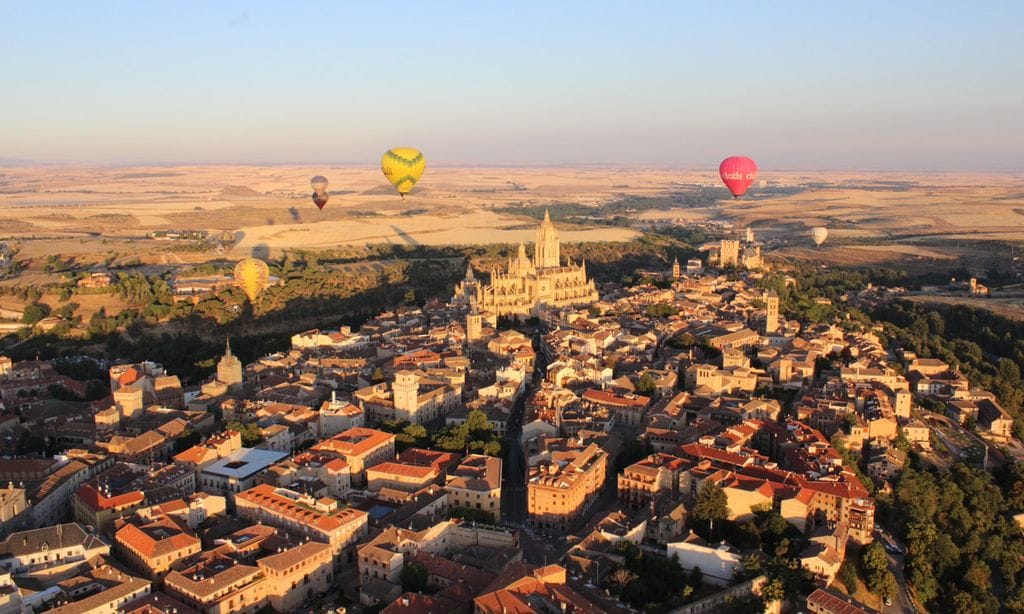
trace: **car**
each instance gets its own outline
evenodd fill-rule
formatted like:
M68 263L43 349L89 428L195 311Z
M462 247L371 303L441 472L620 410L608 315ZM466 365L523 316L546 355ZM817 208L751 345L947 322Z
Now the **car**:
M893 605L892 604L892 601L890 597L885 597L883 601L884 605L889 606Z

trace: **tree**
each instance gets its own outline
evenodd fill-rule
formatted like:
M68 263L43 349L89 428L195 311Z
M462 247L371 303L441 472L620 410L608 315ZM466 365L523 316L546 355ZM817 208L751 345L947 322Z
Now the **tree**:
M621 593L624 588L632 582L637 579L636 575L624 567L619 567L609 574L605 581L606 587L615 594Z
M838 577L845 587L847 592L851 594L856 591L857 571L856 565L855 565L848 560L842 564L838 573Z
M773 578L765 583L761 590L760 596L763 601L767 603L784 600L786 596L785 586L781 579L777 578Z
M417 441L425 441L428 437L428 432L426 428L419 424L409 424L402 429L402 432Z
M48 305L36 302L34 302L25 306L23 313L22 322L26 324L33 325L51 314L51 310Z
M693 516L696 520L707 522L709 526L709 539L713 539L714 533L714 521L728 519L729 511L727 497L721 487L709 479L705 479L698 490Z
M635 388L637 393L647 396L651 396L656 390L656 380L648 373L644 373L637 381Z
M427 568L422 564L416 561L408 561L403 567L400 573L400 580L403 591L412 592L424 592L427 588L427 584L429 573Z
M245 447L252 447L260 443L263 439L261 431L259 427L256 423L243 423L235 421L227 424L228 429L237 431L241 434L242 444Z
M498 457L502 455L503 448L501 442L495 439L493 439L485 444L483 449L483 453L490 456Z
M872 542L861 551L861 565L868 590L884 598L892 597L896 592L896 579L888 568L888 557L882 545L878 542Z

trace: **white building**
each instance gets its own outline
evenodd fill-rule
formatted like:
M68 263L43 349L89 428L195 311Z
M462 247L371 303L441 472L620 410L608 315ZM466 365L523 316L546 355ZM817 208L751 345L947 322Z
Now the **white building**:
M252 488L256 482L256 475L289 456L286 452L248 448L241 448L201 470L199 476L199 488L210 494L226 497L232 501L236 493Z
M707 546L698 536L692 535L689 540L666 544L667 555L670 559L674 555L678 555L678 561L683 570L692 571L695 567L699 567L705 582L722 586L727 586L731 582L735 572L740 566L740 555L729 551L726 546L715 547Z

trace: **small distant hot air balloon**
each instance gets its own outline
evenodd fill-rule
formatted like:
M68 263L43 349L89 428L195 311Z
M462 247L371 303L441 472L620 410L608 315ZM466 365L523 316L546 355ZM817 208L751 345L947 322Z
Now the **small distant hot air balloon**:
M753 160L747 157L739 156L733 156L725 159L720 165L720 175L723 182L735 198L742 196L747 190L753 182L757 173L757 165Z
M811 231L811 237L814 242L816 246L820 246L828 237L828 232L827 228L823 227L814 227Z
M254 302L267 286L269 278L269 270L268 265L263 261L252 257L241 260L237 263L234 269L234 277L236 282L244 291L250 302Z
M328 186L328 178L318 175L309 180L314 191L311 198L321 211L328 201L329 197L327 190Z
M413 148L401 147L388 150L383 156L381 162L381 168L386 178L397 190L403 199L413 188L425 170L425 159L421 151Z

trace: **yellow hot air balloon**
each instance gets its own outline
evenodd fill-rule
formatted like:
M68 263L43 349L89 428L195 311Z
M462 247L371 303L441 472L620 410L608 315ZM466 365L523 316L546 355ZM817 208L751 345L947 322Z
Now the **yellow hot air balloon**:
M414 148L401 147L388 150L383 156L381 162L381 167L385 176L395 187L403 199L406 194L410 192L425 170L425 159L422 152Z
M264 261L254 258L245 258L237 263L234 269L234 277L236 282L243 290L252 303L262 292L267 287L269 278L269 270L268 266Z

